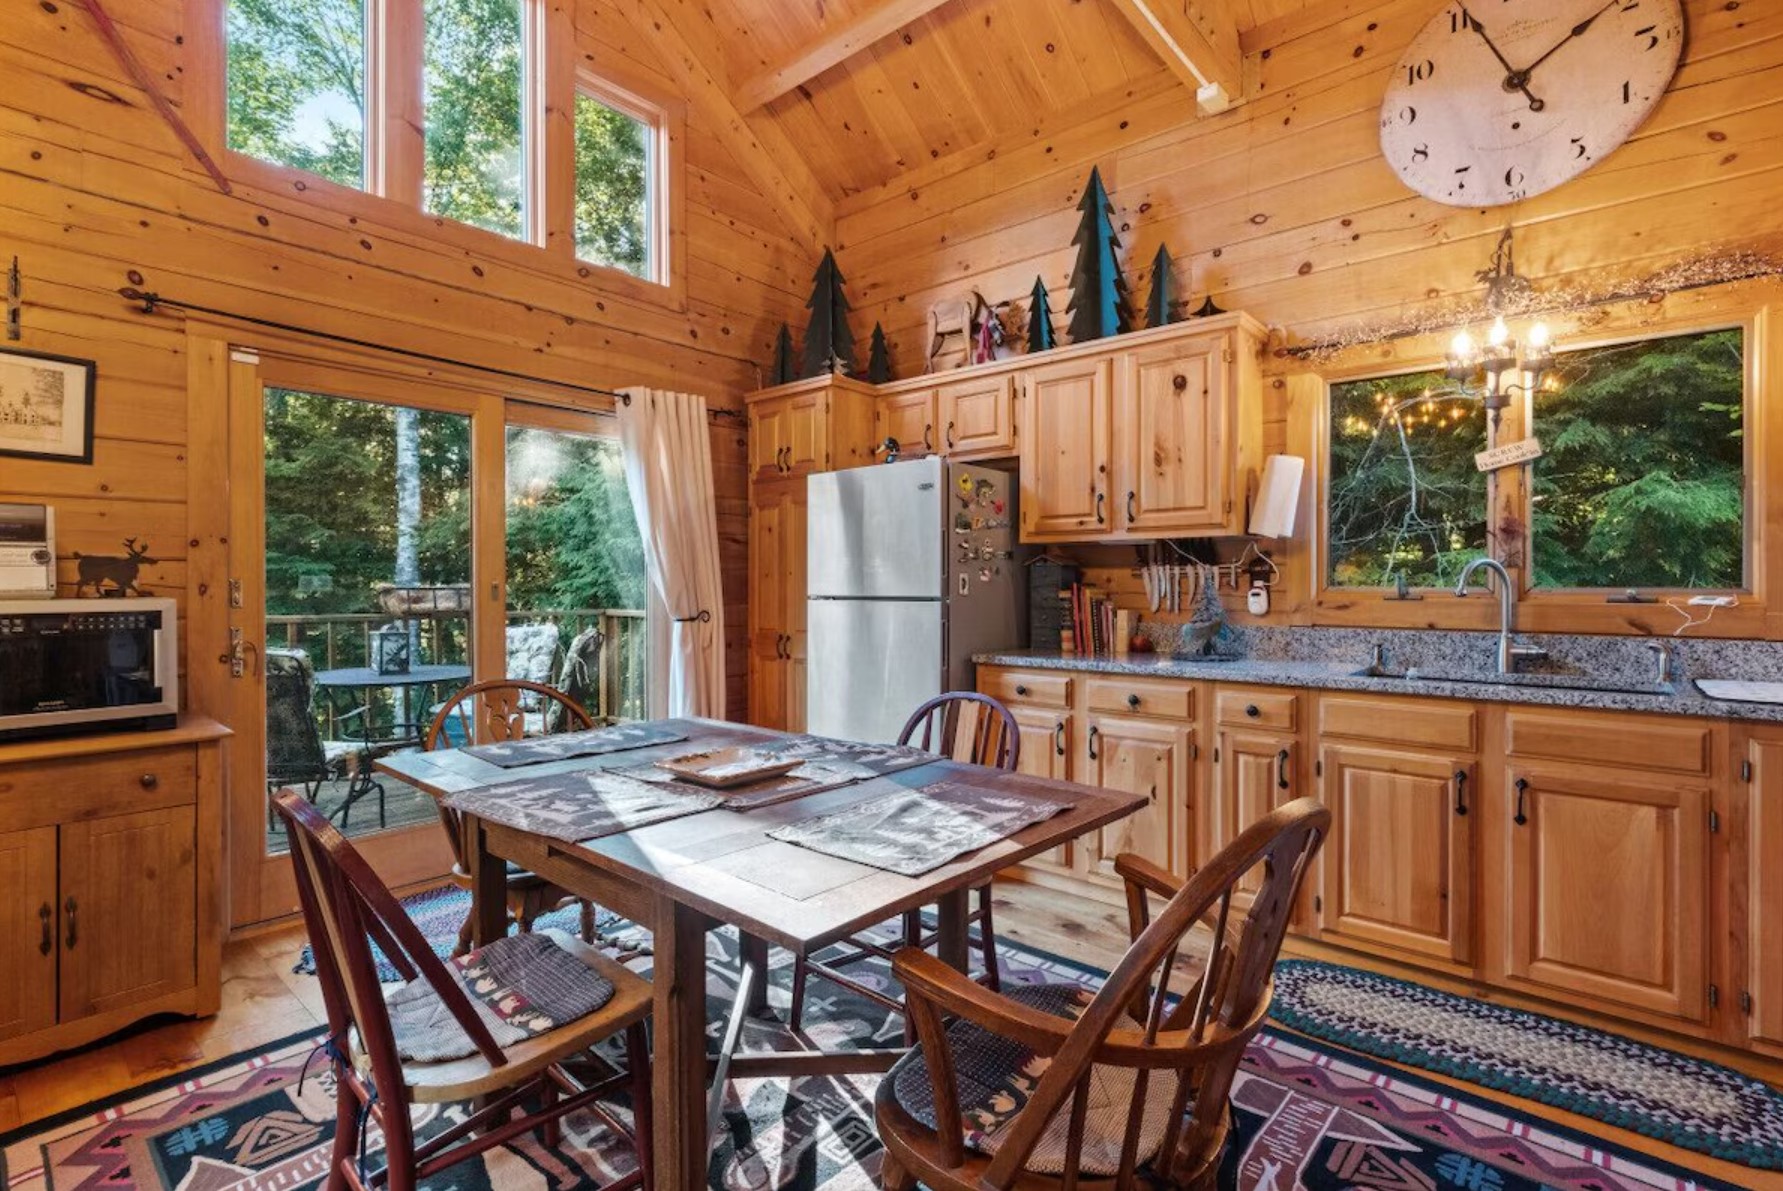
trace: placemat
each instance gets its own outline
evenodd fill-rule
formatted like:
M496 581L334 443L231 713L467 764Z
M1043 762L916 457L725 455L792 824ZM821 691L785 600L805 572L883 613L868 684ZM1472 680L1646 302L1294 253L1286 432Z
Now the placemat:
M901 790L825 815L793 823L768 833L770 837L828 855L908 876L919 876L1069 809L1072 804L1015 796L945 781L912 790Z
M946 759L935 754L909 746L862 743L811 735L800 735L756 745L760 752L788 758L800 758L853 776L854 780L865 780Z
M447 807L513 828L569 842L589 840L704 811L719 805L722 799L714 793L673 789L613 772L596 770L502 782L447 794L442 801Z
M636 749L687 740L686 734L658 724L639 723L615 725L586 731L560 734L464 748L467 755L504 768L509 768Z

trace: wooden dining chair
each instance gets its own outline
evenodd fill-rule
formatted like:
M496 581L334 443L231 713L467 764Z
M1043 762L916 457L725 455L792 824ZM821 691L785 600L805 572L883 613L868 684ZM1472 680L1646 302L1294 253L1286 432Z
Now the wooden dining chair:
M972 692L950 692L924 702L908 719L897 742L953 759L1013 773L1019 765L1020 730L1011 712L996 698ZM903 1002L848 975L840 969L872 956L889 961L896 950L906 946L927 947L934 945L939 932L924 932L920 908L904 913L899 940L885 945L863 935L847 936L837 942L848 950L823 962L806 957L795 960L789 1021L794 1029L801 1028L807 981L813 973L898 1013L903 1013ZM992 907L992 883L988 881L972 890L977 905L967 916L967 928L978 927L985 983L994 990L1000 987ZM970 736L962 739L962 725L969 726Z
M592 729L594 719L581 705L550 685L523 680L489 680L463 688L442 704L434 715L423 742L427 751ZM581 906L580 931L584 943L595 940L595 910L592 904L511 863L506 874L507 911L523 934L531 931L535 919L573 900ZM449 878L460 888L471 889L474 881L467 867L463 817L442 803L436 805L452 849L454 864ZM455 956L469 951L473 919L468 913L459 933Z
M878 1086L875 1120L885 1151L881 1176L886 1191L910 1191L920 1182L934 1191L1053 1188L1125 1190L1140 1186L1211 1187L1218 1172L1229 1126L1229 1091L1244 1050L1267 1017L1273 994L1273 969L1301 882L1329 829L1330 813L1314 799L1298 799L1257 821L1184 883L1131 853L1116 860L1127 885L1132 945L1098 992L1073 984L1037 984L993 993L917 948L903 950L894 962L920 1042ZM1247 910L1233 906L1242 881L1257 892ZM1150 898L1166 899L1154 918Z
M650 1188L649 1143L651 1076L646 1025L651 1003L651 985L621 965L561 931L541 935L585 966L588 980L607 980L613 989L604 1005L504 1046L497 1042L466 987L475 977L438 957L391 892L336 827L300 794L286 789L274 801L286 826L302 912L310 934L330 1032L326 1050L335 1068L337 1117L327 1184L330 1191L412 1191L423 1179L536 1129L547 1147L559 1144L562 1117L586 1109L636 1148L639 1168L609 1188ZM416 1139L411 1120L411 1106L478 1101L468 1117L425 1139ZM594 1046L623 1033L628 1070L617 1071L588 1053ZM428 991L438 1002L412 1027L392 1003ZM453 1027L462 1032L463 1057L418 1061L408 1055L461 1049L439 1045ZM375 1124L382 1135L382 1167L367 1167L366 1125ZM379 983L374 944L404 982L387 988ZM629 1097L632 1123L629 1127L607 1102L621 1091ZM583 1083L567 1067L579 1059L602 1073ZM503 979L515 977L511 956L499 968Z

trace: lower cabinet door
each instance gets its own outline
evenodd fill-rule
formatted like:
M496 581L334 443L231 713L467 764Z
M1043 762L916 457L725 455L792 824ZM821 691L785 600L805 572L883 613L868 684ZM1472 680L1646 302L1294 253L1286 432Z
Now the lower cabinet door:
M1061 781L1071 780L1071 758L1075 743L1075 719L1070 712L1012 705L1011 711L1017 723L1020 746L1018 761L1020 773ZM1072 868L1074 845L1067 843L1024 862L1030 866L1064 871Z
M1467 963L1472 955L1473 810L1475 769L1472 761L1412 752L1328 746L1321 753L1323 799L1334 819L1322 853L1323 887L1321 930L1325 937L1369 947L1383 946L1448 961Z
M1711 859L1707 828L1711 792L1685 783L1649 784L1601 767L1527 767L1513 762L1506 768L1504 799L1495 816L1506 836L1505 869L1487 884L1494 910L1507 916L1505 974L1513 981L1546 987L1569 998L1583 997L1698 1023L1705 1019L1708 981L1705 941L1710 935L1708 887Z
M1148 802L1139 811L1085 836L1085 870L1090 876L1119 883L1113 862L1121 853L1132 852L1179 876L1187 874L1187 809L1193 730L1184 724L1111 716L1090 717L1084 743L1084 766L1078 779L1086 784L1144 795Z
M1300 771L1300 747L1296 736L1222 728L1217 737L1214 758L1214 788L1202 802L1203 810L1198 830L1198 865L1205 865L1260 817L1306 793ZM1303 882L1300 898L1289 928L1303 935L1314 930L1313 906L1315 875L1310 872ZM1239 880L1234 905L1245 909L1261 886L1261 871L1253 871Z
M195 812L192 806L179 806L68 824L61 827L61 941L60 1018L64 1022L152 1000L190 988L196 980L195 923Z
M1748 744L1753 778L1748 788L1749 882L1746 913L1749 962L1745 991L1752 1001L1748 1028L1752 1039L1783 1048L1783 929L1779 929L1779 917L1783 912L1783 739L1761 739Z
M55 1025L57 1018L57 881L56 862L57 828L52 826L0 833L0 1039L10 1038Z

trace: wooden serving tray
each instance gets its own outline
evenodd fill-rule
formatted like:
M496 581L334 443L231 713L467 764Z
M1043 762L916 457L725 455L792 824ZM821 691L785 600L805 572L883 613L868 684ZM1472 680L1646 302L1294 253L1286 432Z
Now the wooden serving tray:
M769 756L749 747L732 747L687 755L654 762L657 768L687 782L714 789L727 789L786 775L803 764L803 759Z

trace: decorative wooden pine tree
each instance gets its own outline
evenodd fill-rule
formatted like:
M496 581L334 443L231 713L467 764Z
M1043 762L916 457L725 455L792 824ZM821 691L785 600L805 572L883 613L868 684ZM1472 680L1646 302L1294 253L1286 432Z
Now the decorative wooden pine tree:
M853 338L845 319L850 308L843 291L844 280L831 253L827 248L815 274L813 292L806 305L812 311L803 342L803 375L808 378L833 373L847 374L853 370Z
M771 385L786 384L799 378L792 337L788 326L782 322L777 338L774 361L771 374Z
M1160 327L1178 321L1176 287L1173 271L1173 262L1166 246L1160 245L1152 263L1149 295L1147 305L1147 327Z
M1048 292L1041 277L1037 276L1030 298L1030 313L1027 336L1027 352L1032 352L1049 350L1057 346Z
M891 379L891 370L887 348L882 325L876 321L871 335L869 359L867 369L867 380L874 384L888 383Z
M1078 207L1084 214L1072 243L1079 250L1071 278L1072 294L1068 309L1070 316L1069 331L1072 342L1083 342L1129 331L1130 325L1126 304L1127 288L1116 253L1120 245L1112 226L1113 209L1097 168L1093 168Z

